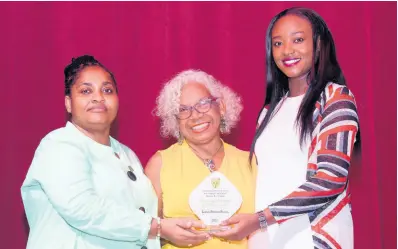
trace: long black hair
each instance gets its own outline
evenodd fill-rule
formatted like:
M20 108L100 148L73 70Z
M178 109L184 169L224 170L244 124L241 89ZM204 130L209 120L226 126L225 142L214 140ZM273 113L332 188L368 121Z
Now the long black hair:
M307 77L308 89L300 106L297 116L296 121L299 125L300 137L300 143L302 146L306 138L310 136L314 128L313 117L316 102L320 97L326 86L330 81L342 85L346 85L346 81L337 59L334 41L330 31L322 17L314 11L310 9L298 7L294 7L285 10L274 17L271 21L268 27L266 37L266 53L267 77L266 98L263 108L268 106L266 115L257 129L251 146L250 155L250 162L252 161L255 145L257 140L264 130L269 122L276 107L280 101L286 94L289 91L288 78L277 66L272 55L272 30L276 22L282 17L288 15L295 15L303 18L309 21L312 27L313 49L313 55L312 66Z

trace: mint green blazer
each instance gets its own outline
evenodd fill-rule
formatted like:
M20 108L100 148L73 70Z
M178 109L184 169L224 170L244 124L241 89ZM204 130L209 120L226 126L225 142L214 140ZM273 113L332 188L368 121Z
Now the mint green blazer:
M72 123L68 122L65 127L52 131L41 140L22 186L21 193L27 219L30 227L30 231L27 244L27 249L151 249L160 249L160 243L158 239L152 238L148 239L148 234L152 218L157 216L157 197L150 181L144 174L139 160L131 149L111 138L111 146L106 146L98 143L82 133ZM132 167L137 178L134 182L127 176L128 166ZM119 160L114 153L119 154Z

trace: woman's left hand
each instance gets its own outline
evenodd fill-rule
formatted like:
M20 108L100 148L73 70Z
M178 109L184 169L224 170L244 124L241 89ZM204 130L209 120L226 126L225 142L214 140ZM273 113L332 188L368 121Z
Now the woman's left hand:
M213 236L221 238L226 240L239 241L247 237L256 230L260 228L259 221L257 214L237 214L222 223L221 226L230 226L231 228L227 230L218 232L212 233Z

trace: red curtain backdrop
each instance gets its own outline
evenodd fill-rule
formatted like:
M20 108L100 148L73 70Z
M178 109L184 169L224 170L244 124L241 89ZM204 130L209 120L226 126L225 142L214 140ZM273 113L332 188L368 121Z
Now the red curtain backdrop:
M272 17L284 9L293 6L302 6L314 9L325 19L335 39L339 59L349 85L357 100L361 126L363 159L361 165L352 169L352 202L355 236L355 248L386 249L396 248L396 203L397 149L396 145L397 41L397 2L162 2L1 2L0 7L0 64L2 85L0 95L3 102L1 126L3 133L0 144L1 162L0 195L2 199L0 207L0 249L25 249L28 232L20 192L20 188L39 142L42 137L52 130L65 125L63 85L63 69L73 57L88 53L95 56L115 73L120 89L120 110L113 134L137 153L144 165L152 154L171 143L159 137L159 121L150 114L155 105L155 99L163 83L180 71L190 68L204 69L238 92L243 97L244 107L240 124L226 140L248 151L255 129L256 117L262 105L265 94L265 32Z

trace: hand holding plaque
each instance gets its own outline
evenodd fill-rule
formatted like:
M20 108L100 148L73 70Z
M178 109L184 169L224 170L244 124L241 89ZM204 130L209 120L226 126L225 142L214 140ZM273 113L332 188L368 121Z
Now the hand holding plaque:
M240 193L234 185L221 173L217 171L214 171L200 183L198 187L193 190L189 198L189 203L192 210L207 226L207 230L214 232L224 228L219 226L221 222L230 218L241 207L242 201L242 197Z

